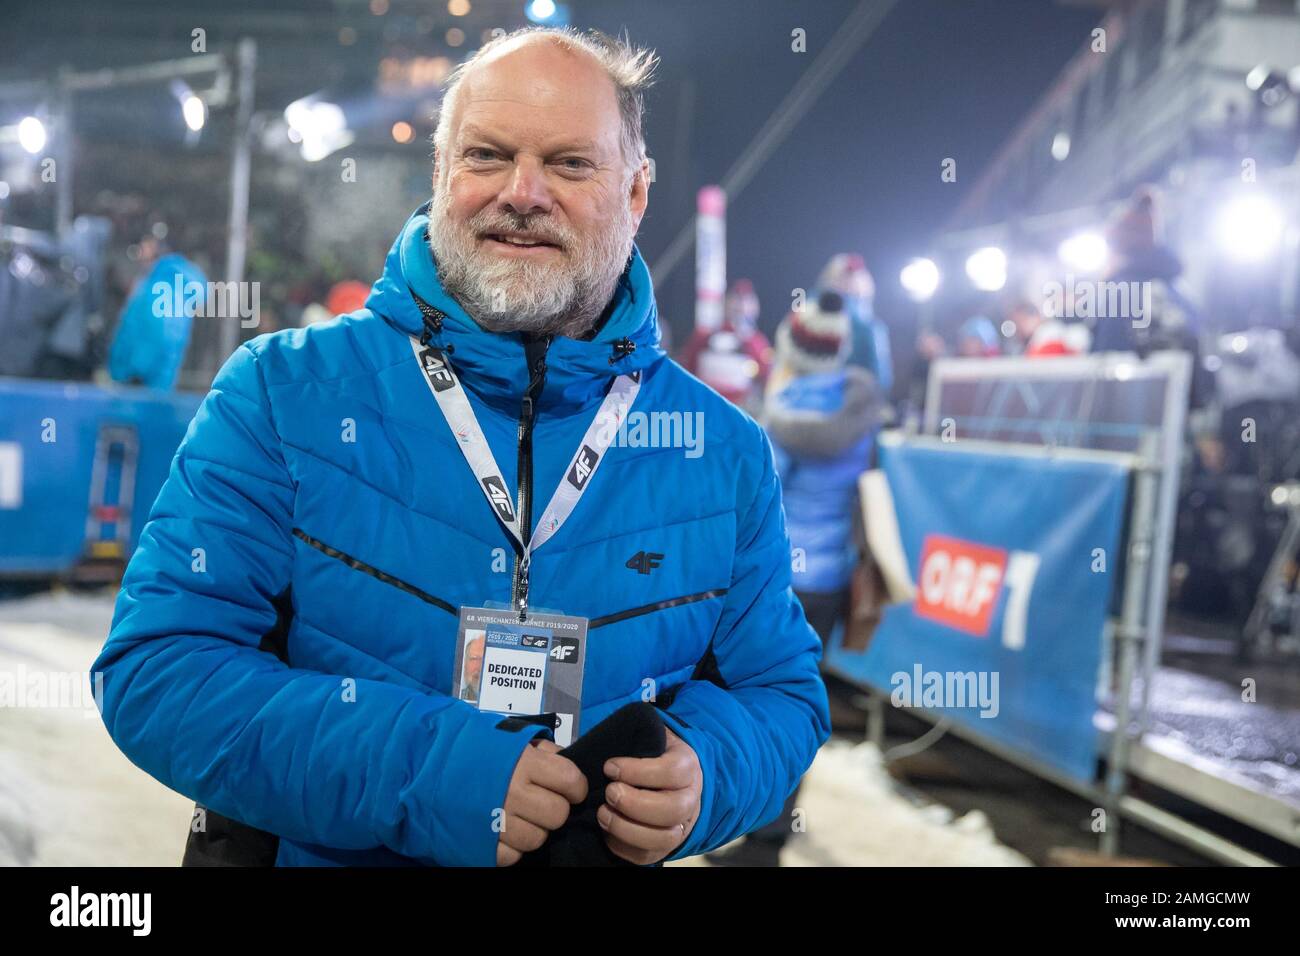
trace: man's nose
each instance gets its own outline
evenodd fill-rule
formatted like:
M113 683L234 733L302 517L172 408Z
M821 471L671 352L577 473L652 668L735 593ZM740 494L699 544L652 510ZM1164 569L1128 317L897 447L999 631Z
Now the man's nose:
M504 207L521 216L550 212L552 198L545 179L545 172L540 162L526 157L518 157L515 162L509 181L501 195L501 202Z

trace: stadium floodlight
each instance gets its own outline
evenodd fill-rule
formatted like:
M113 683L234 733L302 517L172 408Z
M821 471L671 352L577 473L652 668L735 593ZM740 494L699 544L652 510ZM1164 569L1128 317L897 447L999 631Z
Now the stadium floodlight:
M199 132L205 125L207 114L207 109L205 104L198 96L191 92L184 97L181 102L182 114L187 128L194 132Z
M347 125L343 110L337 104L307 96L290 104L284 110L284 117L289 127L289 138L300 142L301 155L307 162L317 162L353 142L354 138Z
M1007 256L1003 250L994 246L979 248L967 258L965 266L966 274L977 289L989 292L997 292L1005 286L1007 279Z
M556 8L554 0L530 0L526 8L526 16L534 22L544 22L554 15Z
M1067 238L1059 246L1058 255L1063 264L1074 271L1085 274L1098 273L1105 266L1109 253L1107 241L1101 234L1094 232L1081 232Z
M26 116L18 123L17 130L18 140L23 149L30 154L34 155L38 154L44 149L47 142L47 134L44 124L34 116Z
M206 122L207 116L207 107L205 103L186 82L178 78L171 81L171 93L180 105L183 119L186 126L190 131L196 133L202 130Z
M1285 227L1285 219L1279 207L1263 194L1242 195L1229 201L1221 208L1215 223L1215 233L1218 244L1225 255L1235 261L1245 263L1265 260L1279 248Z
M558 3L553 0L528 0L524 8L526 18L533 23L550 26L567 25L570 19L568 6L563 3Z
M1061 131L1055 134L1051 144L1050 151L1053 158L1058 161L1063 161L1069 156L1071 147L1071 140L1070 136L1067 132Z
M939 286L941 277L938 267L930 258L916 258L909 261L900 272L900 283L909 296L917 302L928 301L934 294Z

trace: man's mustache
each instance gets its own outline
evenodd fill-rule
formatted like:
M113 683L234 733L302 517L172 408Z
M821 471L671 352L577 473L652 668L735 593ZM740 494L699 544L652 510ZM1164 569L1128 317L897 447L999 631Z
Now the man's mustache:
M470 228L475 235L481 238L488 235L503 233L516 235L521 234L533 240L550 244L565 250L573 243L573 237L569 231L550 221L533 216L520 216L493 213L476 217L470 222Z

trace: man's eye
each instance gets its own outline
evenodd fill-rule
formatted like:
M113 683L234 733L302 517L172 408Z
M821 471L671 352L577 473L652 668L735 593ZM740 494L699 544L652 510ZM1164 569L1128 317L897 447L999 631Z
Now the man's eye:
M479 161L489 161L496 158L497 154L492 150L485 148L471 148L466 155L470 160Z
M586 160L575 157L571 157L560 160L560 165L565 171L574 172L586 172L592 165Z

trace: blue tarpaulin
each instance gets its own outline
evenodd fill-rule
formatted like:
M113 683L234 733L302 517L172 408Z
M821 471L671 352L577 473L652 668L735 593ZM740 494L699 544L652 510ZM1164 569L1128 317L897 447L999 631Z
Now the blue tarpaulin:
M1085 782L1094 780L1099 739L1093 723L1104 630L1119 574L1129 472L1125 460L996 453L962 447L913 446L905 442L880 445L880 463L892 492L902 545L917 592L915 602L888 607L865 653L832 648L827 662L839 671L890 694L896 704L942 712L969 728Z
M130 522L126 558L167 474L177 448L203 396L129 387L106 388L65 382L0 378L0 575L59 575L67 571L88 552L87 524L95 450L102 427L133 430L138 449L131 500L121 502L116 484L121 475L106 474L109 498L126 506L120 517ZM105 523L104 534L116 535L116 522Z

